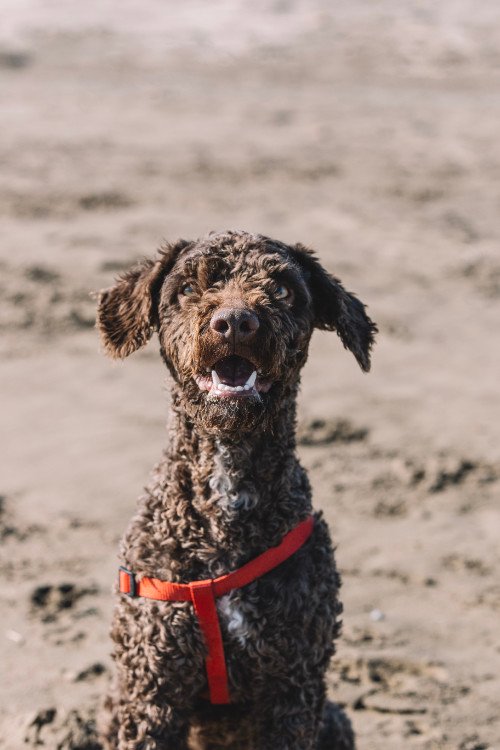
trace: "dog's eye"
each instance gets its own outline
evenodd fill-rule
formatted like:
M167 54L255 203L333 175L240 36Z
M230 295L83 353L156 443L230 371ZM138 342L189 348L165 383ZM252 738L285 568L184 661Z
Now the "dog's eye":
M278 299L282 300L286 299L290 297L290 291L287 286L283 285L278 285L276 288L275 293L275 297Z
M188 283L183 286L181 290L181 294L186 296L190 296L194 293L194 289L192 285Z

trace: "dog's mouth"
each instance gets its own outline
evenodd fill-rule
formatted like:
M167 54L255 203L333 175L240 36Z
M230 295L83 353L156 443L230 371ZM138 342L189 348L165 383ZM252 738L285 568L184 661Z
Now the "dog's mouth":
M216 361L205 373L195 376L195 380L200 390L207 392L210 397L219 398L245 398L258 396L269 391L273 382L263 374L253 362L237 355L231 355Z

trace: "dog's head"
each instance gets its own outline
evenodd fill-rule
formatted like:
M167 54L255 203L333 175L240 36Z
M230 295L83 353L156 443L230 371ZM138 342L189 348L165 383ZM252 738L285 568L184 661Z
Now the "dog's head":
M239 232L225 232L192 242L182 241L164 246L155 260L145 260L123 275L113 287L100 293L97 322L106 352L114 358L123 358L145 344L154 331L158 332L162 354L178 387L177 394L190 418L208 431L233 433L253 430L259 425L271 426L286 398L295 392L300 370L306 360L309 341L314 328L335 330L346 348L351 350L364 372L370 368L370 351L377 328L365 312L364 305L321 266L313 252L301 245L289 246L262 236Z

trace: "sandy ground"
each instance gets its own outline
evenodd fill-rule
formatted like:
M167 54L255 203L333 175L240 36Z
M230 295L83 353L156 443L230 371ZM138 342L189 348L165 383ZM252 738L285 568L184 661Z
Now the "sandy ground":
M39 746L61 750L93 750L92 715L110 677L108 629L117 542L163 443L167 404L163 371L154 344L122 365L112 365L99 354L89 290L105 286L137 256L152 253L163 238L194 237L211 229L242 228L315 246L325 264L367 303L381 330L371 375L363 376L333 334L317 334L302 381L300 453L313 481L316 502L330 519L344 581L344 633L330 678L332 695L347 706L355 726L360 750L482 750L500 748L499 410L500 220L500 7L497 0L375 1L184 2L3 0L0 45L0 238L1 416L0 587L1 621L0 748L8 750Z

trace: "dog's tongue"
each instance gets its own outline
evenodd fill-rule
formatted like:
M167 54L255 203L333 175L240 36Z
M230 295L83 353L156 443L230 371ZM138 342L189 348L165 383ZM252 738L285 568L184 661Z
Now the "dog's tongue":
M213 367L222 383L232 386L244 386L250 376L255 368L249 361L239 356L234 355L222 359L216 362Z

